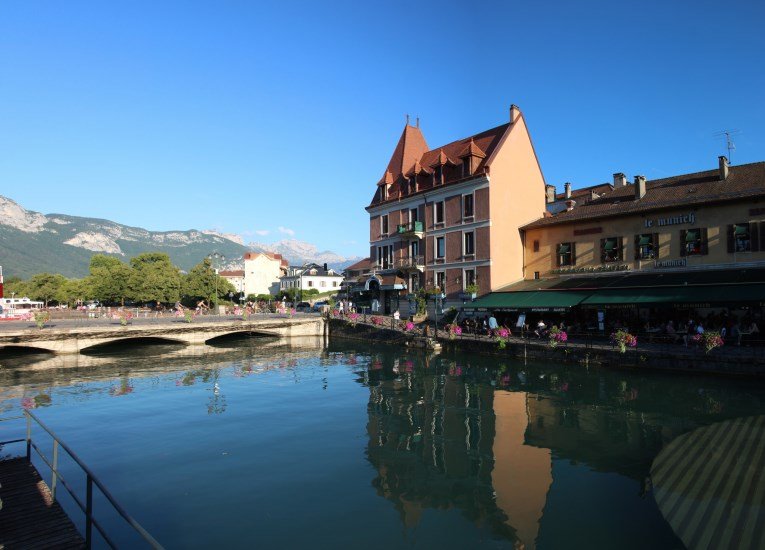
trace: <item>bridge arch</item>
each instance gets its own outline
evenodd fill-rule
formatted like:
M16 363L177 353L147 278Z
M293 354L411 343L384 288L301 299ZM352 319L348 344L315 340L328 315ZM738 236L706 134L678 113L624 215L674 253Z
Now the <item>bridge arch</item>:
M160 345L166 345L171 344L183 346L188 345L188 342L178 338L167 337L163 336L137 336L133 337L127 337L108 339L102 339L84 346L80 348L80 353L86 354L98 352L120 347L134 345L138 345L146 347Z
M45 354L54 354L55 351L44 347L21 343L14 343L12 344L0 345L0 355L15 356L20 355Z
M216 335L207 339L204 343L208 345L225 342L225 341L232 340L242 339L246 337L257 338L280 338L282 334L266 331L260 331L245 329L234 330Z

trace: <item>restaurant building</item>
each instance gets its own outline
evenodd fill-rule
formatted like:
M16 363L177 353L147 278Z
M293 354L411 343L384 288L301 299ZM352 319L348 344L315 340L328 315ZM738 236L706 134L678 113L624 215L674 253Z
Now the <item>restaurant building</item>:
M442 297L446 305L462 305L472 294L483 295L523 278L523 246L519 227L536 219L545 209L545 182L522 114L516 106L511 106L509 122L477 134L434 148L428 146L419 126L407 123L367 209L370 217L370 278L358 284L361 298L357 301L378 299L385 314L398 308L401 300L412 296L420 289L430 290Z
M623 173L614 174L613 184L597 186L574 196L568 187L563 199L548 187L547 203L558 203L538 219L523 226L523 280L467 305L468 309L512 313L511 320L521 314L553 314L577 310L584 323L601 329L616 317L649 321L654 317L671 317L668 311L651 312L658 308L685 310L694 315L727 314L737 310L736 315L759 319L765 298L765 162L730 167L726 157L719 157L717 169L649 181L638 175L630 184Z

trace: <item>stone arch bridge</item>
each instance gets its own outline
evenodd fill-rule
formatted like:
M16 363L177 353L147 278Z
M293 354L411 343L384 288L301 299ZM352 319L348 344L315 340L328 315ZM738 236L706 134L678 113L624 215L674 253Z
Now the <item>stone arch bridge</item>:
M281 337L306 336L325 336L325 319L319 316L297 316L293 318L271 317L255 318L245 321L240 319L196 320L191 324L176 319L145 322L137 319L125 326L116 323L106 324L74 324L63 321L53 321L41 329L27 325L0 326L0 348L30 348L57 354L75 354L92 347L111 343L142 339L149 339L189 345L203 345L218 337L239 334L251 334Z

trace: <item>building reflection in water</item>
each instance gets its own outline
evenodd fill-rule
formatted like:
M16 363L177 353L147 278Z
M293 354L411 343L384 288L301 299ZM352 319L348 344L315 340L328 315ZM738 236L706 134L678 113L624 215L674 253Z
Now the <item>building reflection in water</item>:
M369 436L368 457L379 473L373 483L379 494L393 502L405 526L411 529L418 524L425 509L457 509L467 518L502 538L513 540L533 549L548 490L552 482L551 455L549 450L524 445L524 435L528 422L526 393L495 393L491 385L462 378L462 367L453 364L437 376L417 376L409 369L411 362L394 362L389 373L373 360L369 383L370 391L368 432Z
M572 515L579 542L587 544L586 524L599 516L618 530L620 512L659 518L650 488L650 465L661 449L679 435L721 418L732 417L763 404L756 394L743 401L737 389L708 380L696 387L697 380L634 376L616 372L588 372L580 367L516 365L509 368L478 358L472 364L465 358L462 366L446 358L423 360L373 354L359 381L369 386L368 421L368 459L378 472L373 484L379 494L393 503L407 529L417 527L427 509L455 510L484 530L527 549L538 546L547 515L551 525L560 524L560 513ZM554 478L582 465L587 472L618 474L630 492L628 508L618 511L608 504L608 494L602 492L590 502L600 506L597 510L550 506L550 495L557 494L567 502L576 495L556 492ZM675 544L666 524L663 530L644 533L645 543ZM566 535L553 529L544 536L545 546L560 544ZM620 536L641 543L634 531Z

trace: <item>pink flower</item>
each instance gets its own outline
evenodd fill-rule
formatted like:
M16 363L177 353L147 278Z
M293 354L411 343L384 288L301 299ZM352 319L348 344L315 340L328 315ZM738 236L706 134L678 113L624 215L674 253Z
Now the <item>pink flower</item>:
M21 399L21 406L25 409L27 410L36 408L36 404L33 398L27 397L25 397Z
M409 321L408 321L405 326L405 330L408 332L414 330L415 326L413 322Z

